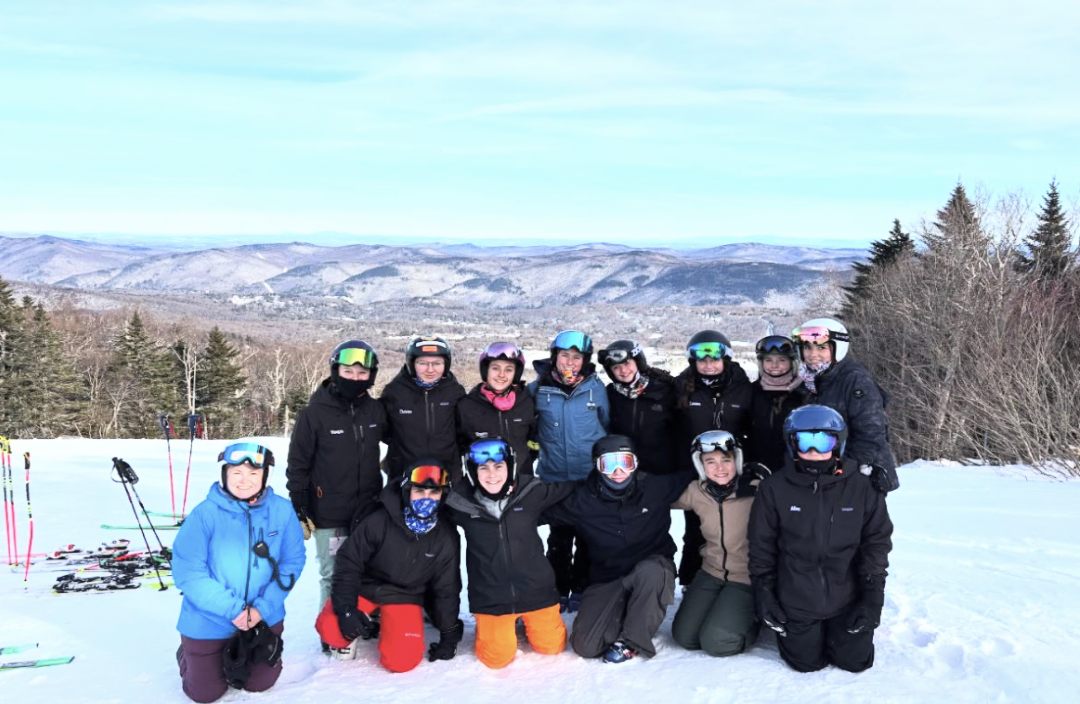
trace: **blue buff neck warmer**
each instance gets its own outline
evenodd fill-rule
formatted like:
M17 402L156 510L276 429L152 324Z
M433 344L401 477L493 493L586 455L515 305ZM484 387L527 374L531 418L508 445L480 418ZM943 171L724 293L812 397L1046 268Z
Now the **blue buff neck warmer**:
M418 535L426 534L435 527L438 517L437 513L440 501L435 499L425 498L412 501L404 507L404 519L408 528Z

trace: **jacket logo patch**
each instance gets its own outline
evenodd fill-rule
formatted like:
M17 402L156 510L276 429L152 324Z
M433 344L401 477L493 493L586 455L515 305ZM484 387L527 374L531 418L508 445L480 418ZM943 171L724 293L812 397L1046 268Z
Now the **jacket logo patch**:
M650 510L646 507L643 507L641 511L642 514L646 513Z
M451 402L445 401L444 402L440 402L440 406L449 406Z
M842 507L841 510L843 512L853 512L855 508L851 507Z
M790 507L790 511L795 512L801 512L801 508L799 506L793 505Z
M856 399L861 399L865 396L865 392L861 389L856 389L853 393L853 394Z
M651 410L655 412L662 412L663 408L662 404L654 404L651 406Z
M435 554L433 553L425 553L425 557L427 558L431 558L435 557Z
M274 531L270 533L268 537L273 537L277 535L279 533L276 531Z
M519 506L515 506L512 510L516 512L520 512L523 511L523 507Z
M399 414L404 415L410 415L414 412L410 409L406 409L403 408L399 409Z
M691 401L689 405L692 407L699 407L703 404L700 402Z
M374 424L374 423L369 425L370 428L374 428L378 427L378 424Z
M330 432L331 435L339 435L344 433L344 429L331 429Z
M519 417L513 419L513 422L518 423L523 422L523 419Z
M737 404L731 404L731 407L735 409L740 408L741 408L741 406Z

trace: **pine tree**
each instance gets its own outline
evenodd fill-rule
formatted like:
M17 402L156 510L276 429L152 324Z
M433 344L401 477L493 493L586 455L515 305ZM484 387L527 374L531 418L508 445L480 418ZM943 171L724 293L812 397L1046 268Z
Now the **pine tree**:
M855 273L852 283L844 287L846 298L841 314L841 318L850 318L859 302L865 301L869 293L872 279L875 272L882 269L895 261L903 255L913 253L916 245L909 235L902 230L899 219L894 219L893 227L886 239L872 242L870 246L870 256L866 262L855 262L852 266Z
M207 428L220 438L233 433L241 404L241 397L246 384L241 367L236 360L239 355L238 350L230 345L222 332L215 326L208 335L206 348L200 364L200 375L196 398L197 404L206 417Z
M990 245L990 239L981 226L973 204L969 200L962 184L957 184L945 206L937 214L937 218L930 231L923 233L922 238L929 254L934 254L964 250L968 250L972 253L984 254Z
M150 337L137 311L115 341L113 359L110 369L109 393L113 404L112 430L118 437L153 437L161 432L157 422L158 415L165 412L175 413L180 405L174 376L175 366L171 354Z
M1052 180L1041 211L1038 216L1038 227L1024 240L1030 254L1019 254L1018 268L1022 271L1029 272L1037 278L1043 280L1058 279L1075 263L1075 253L1070 251L1071 245L1070 225L1061 205L1056 180Z

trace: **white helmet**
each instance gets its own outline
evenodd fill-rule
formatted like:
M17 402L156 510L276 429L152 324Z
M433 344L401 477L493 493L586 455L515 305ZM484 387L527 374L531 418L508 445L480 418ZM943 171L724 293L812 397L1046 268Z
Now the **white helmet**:
M710 430L699 435L692 441L691 450L693 463L702 481L707 480L704 465L701 459L703 453L718 451L733 455L736 467L736 476L741 476L743 468L743 455L742 450L737 440L731 433L721 430Z
M829 318L816 318L805 322L793 330L792 339L796 342L800 360L802 361L802 342L832 342L834 363L838 363L846 357L849 347L850 336L846 327L837 320Z

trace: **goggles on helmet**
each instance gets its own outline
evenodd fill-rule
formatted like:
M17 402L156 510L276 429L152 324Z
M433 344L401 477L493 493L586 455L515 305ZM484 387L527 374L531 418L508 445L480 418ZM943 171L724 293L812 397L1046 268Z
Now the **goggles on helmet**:
M568 350L575 349L583 353L587 353L592 347L592 342L589 336L579 331L563 331L556 336L551 346L553 348Z
M766 337L761 340L757 343L757 353L759 356L771 354L781 354L787 356L791 356L795 353L794 345L792 340L782 336L775 335Z
M364 367L370 369L374 367L376 356L375 352L371 350L360 348L344 348L337 353L331 362L341 365L348 366L359 364Z
M691 359L702 360L710 358L715 359L722 359L731 355L731 351L727 346L720 342L702 342L690 346L686 352L686 356Z
M227 447L218 455L218 461L231 465L247 464L256 469L261 469L275 465L272 452L263 446L253 443L235 443Z
M622 451L616 452L604 453L597 458L597 468L602 474L610 476L620 469L628 473L635 471L638 465L636 456L631 452Z
M614 365L622 364L640 354L641 350L638 346L631 350L621 349L610 349L603 352L604 363Z
M806 453L811 451L815 451L824 454L831 454L838 445L839 439L835 434L823 431L798 431L794 433L795 444L799 453Z
M497 359L501 357L518 362L523 357L523 353L515 344L508 342L494 342L487 346L481 355L481 359Z
M510 456L510 449L506 442L501 440L484 440L473 443L469 448L469 458L472 463L478 466L482 465L489 461L500 462L507 462Z
M731 434L723 431L709 431L700 435L696 441L697 448L703 453L707 453L716 451L720 451L731 454L738 448Z
M806 326L793 328L792 338L803 344L809 343L822 344L832 341L846 342L849 341L849 334L838 331L833 331L824 326Z
M442 467L435 465L425 465L414 468L410 471L406 481L407 484L432 487L447 487L449 484L449 475Z

